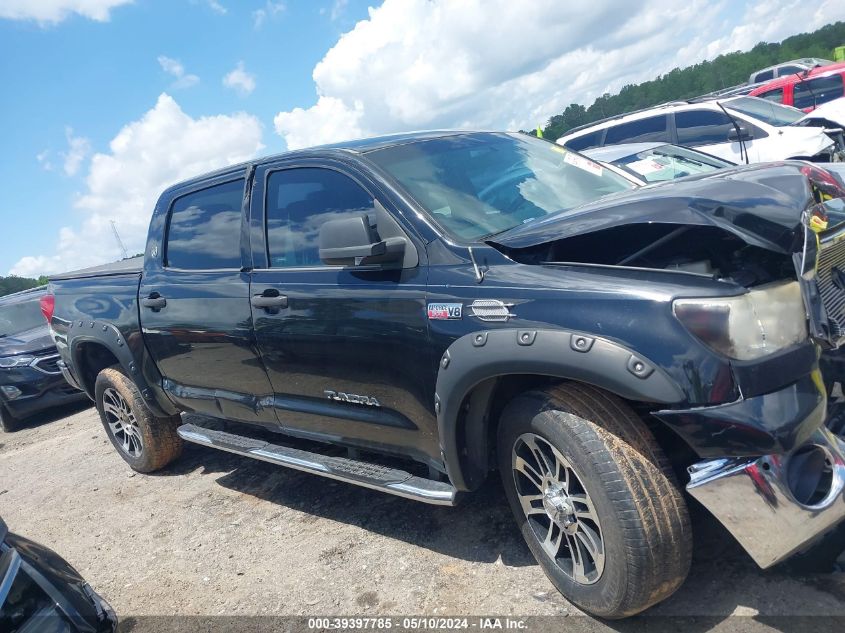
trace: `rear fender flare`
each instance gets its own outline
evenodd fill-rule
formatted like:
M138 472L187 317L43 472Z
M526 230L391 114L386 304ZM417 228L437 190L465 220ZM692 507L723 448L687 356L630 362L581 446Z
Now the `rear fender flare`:
M478 385L487 379L510 375L539 375L584 382L604 389L630 400L672 404L684 401L684 394L676 383L660 368L646 358L613 341L584 333L562 330L506 329L473 332L454 341L440 358L435 393L435 407L443 461L452 483L460 490L471 490L481 484L478 473L467 472L467 458L459 453L458 421L461 407L467 395ZM479 441L484 441L484 437L475 437Z
M150 363L143 364L136 359L120 331L113 324L93 321L78 321L70 323L68 335L70 357L75 367L81 368L84 344L96 344L106 349L115 357L125 373L137 386L146 404L156 416L161 417L172 415L177 411L159 388L154 388L156 378L160 381L157 369ZM77 376L80 380L80 385L93 400L93 386L82 385L82 376Z

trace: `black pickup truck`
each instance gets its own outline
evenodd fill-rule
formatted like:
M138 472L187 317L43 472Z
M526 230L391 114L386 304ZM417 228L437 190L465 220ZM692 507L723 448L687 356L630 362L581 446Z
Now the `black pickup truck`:
M166 466L188 441L425 502L453 506L497 469L524 539L555 586L581 609L605 617L629 616L673 594L688 573L693 538L686 493L711 510L764 569L806 548L845 519L845 445L826 425L828 392L841 373L837 348L845 336L845 185L840 177L803 161L739 167L640 189L580 154L520 134L433 132L377 138L283 154L218 171L166 189L153 211L144 259L107 272L88 271L51 278L55 307L49 318L67 377L94 398L110 440L133 469L146 473ZM233 422L203 426L182 423L180 412L196 412Z

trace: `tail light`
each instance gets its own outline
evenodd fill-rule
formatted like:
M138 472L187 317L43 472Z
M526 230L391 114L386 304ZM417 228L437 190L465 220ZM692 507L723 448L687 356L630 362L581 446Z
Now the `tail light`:
M51 294L47 294L42 296L40 300L40 307L41 311L48 323L51 323L54 311L55 303L55 296Z

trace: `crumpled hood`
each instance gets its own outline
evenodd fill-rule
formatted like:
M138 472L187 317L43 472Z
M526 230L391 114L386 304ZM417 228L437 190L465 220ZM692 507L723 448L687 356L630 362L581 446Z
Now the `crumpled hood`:
M845 96L822 104L818 106L813 110L806 114L802 119L797 122L798 125L805 121L811 121L819 119L824 119L830 122L841 126L845 126Z
M820 166L798 161L786 161L726 169L604 197L594 202L517 227L490 239L488 243L508 249L520 249L627 224L646 223L717 226L738 236L749 244L784 254L795 251L803 239L802 213L816 203L816 196L820 191L831 197L845 197L845 182L840 174L823 171Z

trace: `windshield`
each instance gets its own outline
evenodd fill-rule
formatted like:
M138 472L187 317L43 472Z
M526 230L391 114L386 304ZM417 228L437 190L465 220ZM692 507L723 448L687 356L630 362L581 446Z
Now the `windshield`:
M745 96L722 102L724 106L730 110L734 110L777 127L785 126L795 122L803 117L804 113L794 108L782 105L763 99Z
M39 298L32 300L23 301L0 306L0 337L5 336L10 336L42 326L46 326L46 321L40 309Z
M694 151L671 145L665 145L635 153L613 161L614 165L631 172L637 177L650 183L670 180L696 174L704 173L731 166L732 163Z
M478 133L455 135L373 151L366 156L388 172L417 200L438 224L459 239L471 241L504 231L543 216L582 205L605 195L635 188L626 179L586 157L551 143L519 134Z

